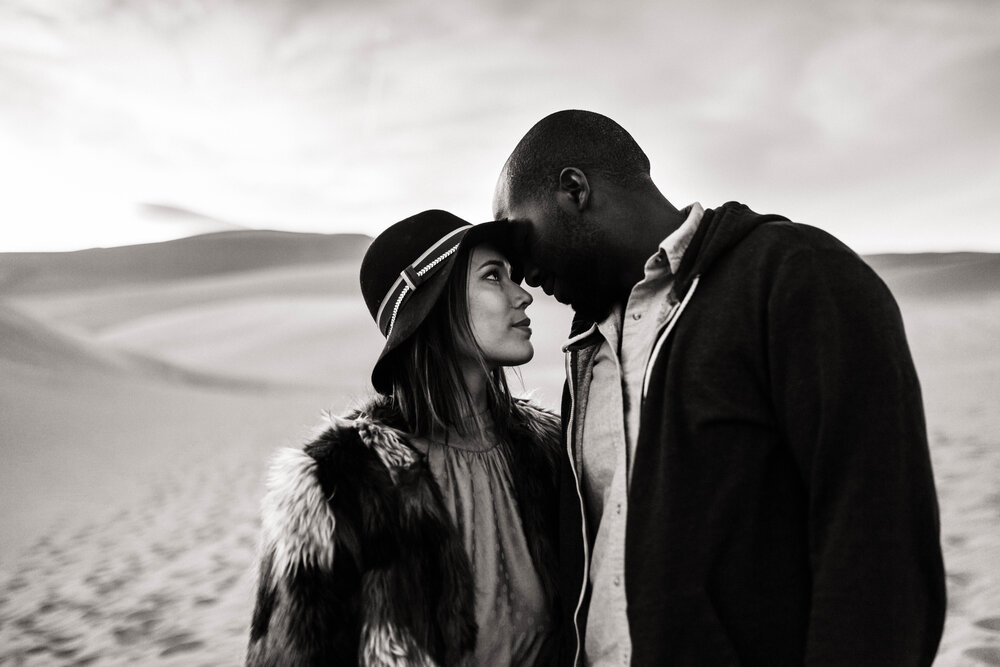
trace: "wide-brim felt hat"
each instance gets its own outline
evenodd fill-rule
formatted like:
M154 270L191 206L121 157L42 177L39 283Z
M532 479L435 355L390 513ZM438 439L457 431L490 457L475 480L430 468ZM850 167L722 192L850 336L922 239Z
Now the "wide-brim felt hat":
M377 391L387 395L391 390L393 352L417 330L444 292L457 258L475 246L484 243L492 244L512 261L512 279L520 283L521 272L513 254L512 226L507 221L492 221L474 225L446 211L428 210L395 223L373 240L363 259L360 272L360 287L369 311L386 341L372 372L372 384Z

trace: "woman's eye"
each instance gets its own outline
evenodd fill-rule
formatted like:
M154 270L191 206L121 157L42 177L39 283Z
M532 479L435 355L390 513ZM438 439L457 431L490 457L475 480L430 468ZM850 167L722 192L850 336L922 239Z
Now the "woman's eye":
M485 279L500 282L500 275L498 271L493 270L484 275Z

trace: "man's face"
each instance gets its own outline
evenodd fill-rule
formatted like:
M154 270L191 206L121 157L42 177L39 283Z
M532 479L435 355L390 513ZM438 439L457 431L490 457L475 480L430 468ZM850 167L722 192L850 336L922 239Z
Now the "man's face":
M573 216L561 209L553 198L547 198L544 194L522 201L512 201L503 174L494 197L494 214L498 219L506 218L516 226L516 247L524 264L524 277L527 284L538 287L561 302L572 306L576 312L590 319L601 320L608 314L615 298L616 274L607 244L603 240L603 230L599 224L582 216Z

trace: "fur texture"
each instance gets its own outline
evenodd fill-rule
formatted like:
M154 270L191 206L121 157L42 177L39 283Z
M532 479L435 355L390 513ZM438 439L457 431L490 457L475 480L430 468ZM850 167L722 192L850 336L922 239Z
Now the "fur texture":
M302 449L281 449L274 458L262 507L262 541L257 599L251 626L247 665L336 664L391 665L456 665L475 645L474 585L471 565L423 456L408 443L401 417L382 398L345 417L329 417L329 425ZM555 465L560 439L559 418L525 401L518 401L510 431L511 465L522 523L533 559L554 611L556 602L554 537L556 528Z
M271 565L273 577L292 577L299 567L331 570L334 556L333 538L336 520L319 485L315 483L317 461L300 449L285 448L279 451L273 459L268 479L268 490L262 503L262 527L263 541L275 547Z

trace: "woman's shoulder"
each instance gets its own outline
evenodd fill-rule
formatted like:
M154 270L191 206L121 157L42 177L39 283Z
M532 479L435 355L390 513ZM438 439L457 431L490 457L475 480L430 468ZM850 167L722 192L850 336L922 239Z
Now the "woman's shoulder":
M527 430L534 433L540 438L550 439L554 436L558 439L561 435L561 418L556 412L541 405L529 396L524 398L515 398L513 404L515 419L518 425Z
M409 446L405 434L380 402L372 401L342 417L327 413L323 422L303 446L280 448L271 458L261 510L263 540L275 551L274 560L282 570L292 570L303 562L326 567L331 565L338 516L343 520L356 519L350 509L362 501L371 502L379 495L388 497L388 489L394 485L398 472L415 464L420 456Z
M321 422L302 446L298 448L287 448L280 450L274 455L273 462L280 466L283 462L298 461L296 468L311 467L317 473L337 476L357 472L356 467L368 460L376 460L390 470L412 466L420 458L410 443L410 437L404 430L401 418L385 397L377 397L342 415L325 412Z
M561 418L556 412L542 406L530 398L515 398L513 405L513 413L514 419L510 429L515 440L526 440L540 447L553 463L558 452L561 448L562 433Z
M373 399L340 417L328 411L303 446L281 448L273 454L267 474L265 512L269 503L297 513L308 512L312 506L332 497L339 487L343 493L346 486L354 486L386 477L393 478L398 470L412 466L418 461L419 455L409 444L406 434L399 427L400 423L385 400ZM358 483L349 485L342 484L346 479Z

